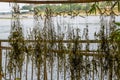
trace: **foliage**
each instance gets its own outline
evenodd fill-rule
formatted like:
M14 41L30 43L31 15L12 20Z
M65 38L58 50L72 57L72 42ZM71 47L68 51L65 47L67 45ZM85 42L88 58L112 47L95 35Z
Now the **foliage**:
M101 13L102 13L98 3L94 3L91 7L91 9L87 12L91 14L93 13L97 14L97 10L98 11Z
M110 44L111 43L115 56L114 54L114 59L115 59L117 64L116 65L115 69L115 73L119 79L120 77L120 68L119 70L120 64L120 28L119 27L114 31L112 32L110 36L110 42L111 40ZM119 23L115 23L115 24L119 26Z
M113 31L110 36L110 40L111 39L114 41L120 41L120 29L116 29L118 30Z
M24 61L26 49L25 48L25 44L23 35L22 30L19 19L19 8L17 4L14 4L13 9L15 10L17 10L12 13L14 15L18 15L16 16L12 16L13 22L11 26L12 30L11 28L11 32L9 36L9 42L12 49L11 50L8 55L9 59L8 66L8 72L11 74L15 72L13 71L18 71L20 74L21 75L23 63Z
M9 54L10 59L9 60L10 63L7 65L9 65L9 69L12 65L15 65L17 68L18 66L19 72L23 64L24 58L25 46L24 42L24 38L22 34L21 35L21 30L19 27L20 32L16 30L17 31L12 32L12 33L9 37L10 44L12 48L11 52ZM11 71L10 70L10 72L11 72Z
M116 22L114 23L118 26L120 26L120 22Z
M24 5L26 6L22 6L21 10L32 10L32 6L30 5Z
M52 9L53 11L58 12L66 11L70 11L70 9L71 7L71 10L75 10L75 11L87 9L85 8L87 7L88 10L90 6L89 3L87 6L82 6L82 4L65 4L55 5L51 5L45 4L47 5L43 5L37 6L35 7L41 11L45 11L46 7L48 7ZM26 5L22 7L23 11L24 9L27 10L25 9L31 10L32 6L28 5L30 6Z

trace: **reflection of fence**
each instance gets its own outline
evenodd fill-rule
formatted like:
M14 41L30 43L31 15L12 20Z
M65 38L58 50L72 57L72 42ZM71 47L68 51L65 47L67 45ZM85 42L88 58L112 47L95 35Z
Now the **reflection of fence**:
M84 50L80 51L82 50L78 51L78 52L82 52L84 54L82 55L91 56L95 56L100 55L98 54L94 54L94 52L98 52L99 51L92 50L88 51ZM73 43L75 41L73 40L61 40L63 41L59 40L55 40L49 41L51 40L44 41L46 40L41 40L41 42L44 42L42 43L46 42L50 43L48 42L60 43L58 42L67 43ZM102 41L98 40L88 40L90 41L86 40L80 40L76 42L81 43L100 43ZM10 47L2 46L1 43L4 42L9 42L9 40L0 40L0 47L1 51L3 49L12 49ZM60 50L62 51L55 50L51 50L51 52L53 52L60 53L64 51ZM36 42L33 40L26 40L26 42ZM70 52L66 50L65 52ZM90 53L85 53L85 52L89 52ZM101 55L103 55L103 54L99 54Z
M78 50L79 53L80 51L81 55L86 56L93 56L91 57L96 56L103 57L106 55L104 54L98 54L98 51L96 50L88 50L90 51L84 50L79 50L81 51ZM8 50L6 49L11 49L11 47L2 46L3 41L4 42L7 42L8 44L9 40L0 40L0 68L2 68L2 51L3 49ZM86 40L81 40L77 42L82 43L101 43L101 41L99 40L88 40L90 41ZM73 41L71 40L61 40L63 41L59 40L55 40L53 41L51 42L57 43L61 42L64 43L74 43L74 39ZM64 52L68 53L71 51L69 50L64 50L66 51L62 50L51 50L51 52L56 53L64 53ZM33 40L26 40L26 42L36 42ZM44 43L44 41L49 43L50 42L52 41L49 40L45 41L44 39L43 41L40 41ZM2 72L1 70L0 76L0 80L2 80ZM94 70L93 72L93 78L95 76ZM94 69L94 68L93 67L93 69ZM94 80L95 79L93 79L93 80Z
M1 44L1 40L0 42L0 69L2 68L2 51ZM0 80L2 80L2 77L1 70L0 71Z

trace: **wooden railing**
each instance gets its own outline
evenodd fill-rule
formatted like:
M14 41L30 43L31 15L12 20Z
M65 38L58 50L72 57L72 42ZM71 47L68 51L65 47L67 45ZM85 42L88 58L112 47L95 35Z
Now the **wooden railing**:
M98 54L98 51L94 50L88 50L90 51L83 50L81 50L76 52L80 52L82 55L87 56L101 56L102 57L106 55L104 54ZM6 42L7 43L10 41L8 40L0 40L0 70L1 68L2 69L2 50L5 49L6 50L7 49L11 49L11 47L3 46L2 47L2 43ZM101 43L101 41L99 40L88 40L90 41L86 40L79 40L78 43ZM73 43L76 41L72 40L61 40L63 41L59 40L52 40L54 43L60 43L58 42L67 43ZM60 50L62 51L56 50L51 50L51 52L58 53L64 53L64 52L68 53L71 51L69 50ZM35 42L35 40L26 40L24 41L29 43L30 42ZM41 42L49 42L47 43L51 42L51 41L51 40L46 40L41 40ZM2 70L1 70L0 74L0 80L2 80Z
M79 50L81 51L76 51L82 53L82 55L89 56L96 56L100 55L103 56L103 54L94 54L99 51L93 50L88 50L90 51L83 50ZM59 40L51 40L53 41L49 40L43 40L39 41L43 43L45 42L49 42L48 43L52 42L57 43L61 42L64 43L73 43L76 41L72 40L61 40L63 41ZM80 40L76 42L80 43L101 43L101 41L99 40ZM69 50L60 50L62 51L58 50L51 50L50 52L58 53L69 52L71 51ZM0 45L1 50L4 49L11 49L11 47L8 47ZM0 43L5 42L9 42L9 40L0 40ZM35 42L35 40L25 40L25 42Z

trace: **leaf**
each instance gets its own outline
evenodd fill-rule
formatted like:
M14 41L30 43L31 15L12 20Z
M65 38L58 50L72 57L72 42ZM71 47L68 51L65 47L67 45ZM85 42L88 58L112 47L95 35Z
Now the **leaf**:
M120 41L120 29L116 29L118 30L113 31L110 36L110 39L116 41Z
M95 13L96 15L96 3L94 3L91 7L91 9L87 12L89 13L92 14L90 13Z
M114 23L118 26L120 26L120 22L116 22Z
M111 10L115 7L118 2L119 1L116 2L112 5Z

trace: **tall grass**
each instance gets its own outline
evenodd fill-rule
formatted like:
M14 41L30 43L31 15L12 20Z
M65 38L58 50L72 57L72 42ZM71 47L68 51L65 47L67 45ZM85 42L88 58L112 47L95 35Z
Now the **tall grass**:
M41 17L39 13L39 9L35 8L34 11L34 27L32 31L30 31L27 39L30 40L34 40L34 42L25 42L23 35L22 29L19 16L19 9L17 5L15 4L13 8L14 9L12 22L11 29L12 27L11 32L9 38L9 42L12 49L11 50L6 57L8 61L8 63L6 62L8 67L7 68L11 78L14 77L15 79L19 78L22 80L23 69L24 65L26 70L25 73L25 80L28 80L28 74L31 74L31 80L35 80L32 78L36 77L36 80L60 80L63 76L62 80L68 80L66 79L73 80L82 80L82 79L86 80L90 79L93 80L97 79L99 80L103 80L107 77L107 80L112 80L119 79L120 77L120 72L119 68L120 64L120 59L119 61L120 55L119 56L120 51L119 34L120 33L119 29L115 24L115 15L112 10L114 8L111 8L111 12L109 16L104 13L101 12L100 19L101 28L99 34L95 34L95 39L98 39L102 41L98 44L98 48L97 52L93 52L94 54L98 54L98 56L92 56L82 55L89 53L90 55L91 47L91 43L89 43L89 30L88 28L89 26L86 21L86 28L84 29L83 36L86 41L86 43L81 43L78 41L82 40L82 35L79 28L75 29L68 25L68 29L66 33L62 32L62 28L60 27L67 27L63 25L61 25L56 21L57 26L54 26L53 21L54 18L52 9L46 7L45 12L45 16ZM29 65L31 65L31 73L28 73L29 69ZM45 22L43 26L40 22L41 19ZM63 40L67 40L71 42L65 43L63 43ZM70 16L74 15L74 13L72 13L68 16ZM105 56L99 56L99 54L103 54ZM62 15L60 16L55 16L57 17L61 17ZM108 19L109 17L110 15L110 19Z

